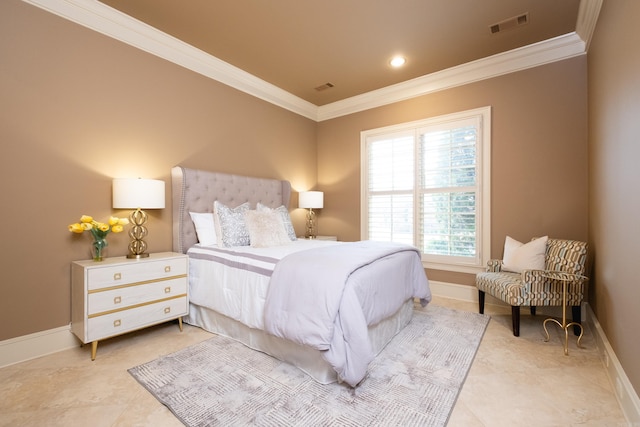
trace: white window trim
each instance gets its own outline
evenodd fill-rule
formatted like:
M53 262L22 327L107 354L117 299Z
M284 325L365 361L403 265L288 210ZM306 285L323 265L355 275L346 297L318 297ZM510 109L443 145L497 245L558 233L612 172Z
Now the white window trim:
M480 132L482 136L481 147L482 154L478 158L479 198L478 206L481 217L480 241L478 263L445 263L431 262L423 260L424 268L467 273L476 273L485 270L486 263L490 259L491 241L491 106L480 108L399 124L368 130L361 132L361 239L366 239L368 235L368 210L367 206L368 190L366 185L368 173L366 139L381 134L387 134L450 120L457 120L471 116L481 115Z

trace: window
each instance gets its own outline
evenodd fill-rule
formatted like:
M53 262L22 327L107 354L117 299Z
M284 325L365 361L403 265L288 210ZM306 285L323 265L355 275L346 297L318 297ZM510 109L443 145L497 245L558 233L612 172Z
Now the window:
M414 245L422 251L425 267L458 271L475 272L486 265L490 248L490 107L478 109L362 132L362 239L397 242Z

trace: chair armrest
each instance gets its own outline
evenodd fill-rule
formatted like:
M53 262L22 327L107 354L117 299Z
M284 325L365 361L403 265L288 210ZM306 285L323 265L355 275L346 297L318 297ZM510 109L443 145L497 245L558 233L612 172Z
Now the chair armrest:
M547 279L552 280L571 282L582 282L588 280L588 277L576 274L568 273L560 271L546 270L524 270L522 273L522 278L523 282L528 283L532 283L536 281Z
M502 264L502 260L494 259L492 259L487 262L486 271L487 272L500 272L501 270Z

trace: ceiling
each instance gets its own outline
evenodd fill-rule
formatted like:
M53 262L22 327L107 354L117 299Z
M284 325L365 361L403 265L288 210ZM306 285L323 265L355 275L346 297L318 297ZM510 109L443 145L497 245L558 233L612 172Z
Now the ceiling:
M209 54L316 106L323 106L504 52L575 32L581 0L326 0L313 2L309 0L101 0L101 2ZM528 23L492 33L490 26L526 14ZM408 63L401 69L390 68L388 61L396 54L405 56ZM315 88L328 83L334 86L320 91Z

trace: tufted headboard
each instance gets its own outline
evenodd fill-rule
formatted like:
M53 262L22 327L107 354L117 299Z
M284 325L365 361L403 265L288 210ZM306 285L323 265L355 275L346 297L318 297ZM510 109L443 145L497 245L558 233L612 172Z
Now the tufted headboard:
M288 208L291 194L291 186L289 181L266 179L191 169L180 166L176 166L171 169L172 183L173 243L173 250L180 253L184 253L197 242L197 238L194 225L188 212L213 212L213 202L217 200L231 207L235 207L247 201L250 202L251 208L255 209L258 202L273 208L283 205Z

